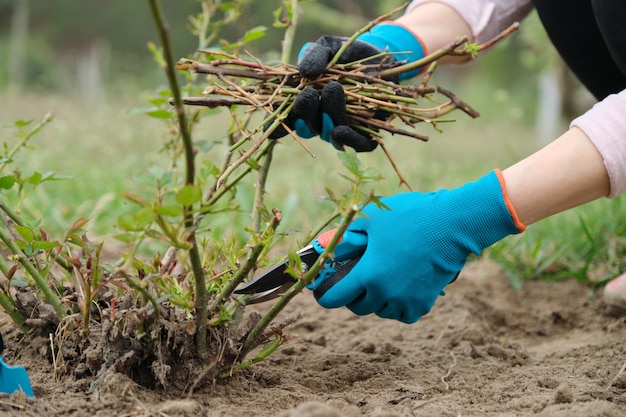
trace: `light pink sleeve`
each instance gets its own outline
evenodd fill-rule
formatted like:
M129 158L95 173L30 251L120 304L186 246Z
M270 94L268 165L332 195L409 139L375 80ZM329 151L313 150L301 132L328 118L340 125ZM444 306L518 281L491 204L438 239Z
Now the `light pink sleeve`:
M607 97L581 116L572 121L571 126L580 128L590 139L603 157L609 178L611 187L609 197L614 197L626 191L626 89L618 93Z
M524 19L533 8L531 0L502 0L498 1L476 0L435 0L435 2L443 3L448 5L455 9L465 20L473 31L473 35L476 43L483 43L493 38L513 23ZM433 2L433 0L413 0L407 8L407 12L419 4Z

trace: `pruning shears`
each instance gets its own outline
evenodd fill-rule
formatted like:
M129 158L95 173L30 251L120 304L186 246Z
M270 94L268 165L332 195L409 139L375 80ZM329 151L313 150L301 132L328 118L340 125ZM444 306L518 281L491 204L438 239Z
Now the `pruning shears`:
M292 286L297 282L287 271L287 258L251 281L237 288L234 292L238 294L248 294L252 295L246 302L250 305L270 300L281 296ZM349 240L341 238L334 250L334 255L331 267L335 272L321 281L317 279L312 285L315 290L314 294L318 298L332 286L346 275L359 260L365 249L367 242L367 236L363 234L352 233ZM302 263L305 271L317 261L336 233L336 228L319 236L309 245L296 252Z

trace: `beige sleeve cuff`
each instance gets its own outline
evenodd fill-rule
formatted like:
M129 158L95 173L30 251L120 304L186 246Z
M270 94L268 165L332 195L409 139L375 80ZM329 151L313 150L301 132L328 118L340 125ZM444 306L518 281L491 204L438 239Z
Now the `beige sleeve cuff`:
M614 197L626 191L626 89L618 93L607 97L581 116L572 121L571 126L580 128L590 139L602 156L610 181L610 193L607 197Z
M418 5L435 1L436 2L446 4L455 9L466 21L472 30L475 42L480 44L489 41L513 23L524 19L533 8L531 0L502 0L498 1L476 0L413 0L407 8L407 12L411 10Z

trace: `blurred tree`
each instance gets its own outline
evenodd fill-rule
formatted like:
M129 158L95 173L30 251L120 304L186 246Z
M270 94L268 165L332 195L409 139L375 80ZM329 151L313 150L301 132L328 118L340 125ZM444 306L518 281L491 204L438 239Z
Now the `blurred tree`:
M11 14L10 29L10 39L8 51L8 88L11 93L19 93L24 85L26 66L26 56L25 52L28 39L29 15L29 0L14 0L14 6Z

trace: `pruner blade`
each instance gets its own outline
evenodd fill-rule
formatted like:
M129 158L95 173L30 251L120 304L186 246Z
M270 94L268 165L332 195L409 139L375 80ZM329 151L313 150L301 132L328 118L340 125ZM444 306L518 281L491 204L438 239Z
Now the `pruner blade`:
M240 286L233 292L236 294L248 294L253 295L245 302L248 304L254 304L270 300L279 297L293 285L297 282L287 271L287 267L288 259L285 259L251 281ZM311 244L296 253L300 258L306 271L320 256Z

